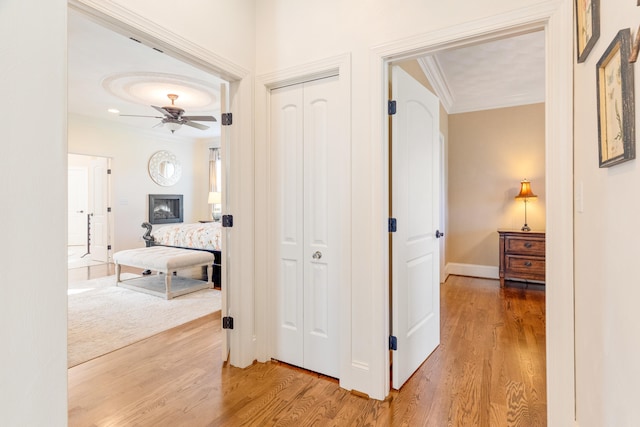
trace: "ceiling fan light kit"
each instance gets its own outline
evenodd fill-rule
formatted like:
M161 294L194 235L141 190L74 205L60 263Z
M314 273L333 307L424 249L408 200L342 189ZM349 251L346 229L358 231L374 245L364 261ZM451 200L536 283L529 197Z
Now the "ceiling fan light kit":
M160 123L159 123L153 127L159 127L165 125L173 133L181 128L182 125L186 125L192 127L202 130L206 130L210 127L196 122L199 121L207 121L216 122L217 120L212 116L184 116L184 109L175 105L175 101L180 97L176 94L167 94L167 96L171 101L171 105L160 107L152 105L150 106L159 112L164 116L150 116L128 115L122 115L120 116L139 117L151 117L161 119Z

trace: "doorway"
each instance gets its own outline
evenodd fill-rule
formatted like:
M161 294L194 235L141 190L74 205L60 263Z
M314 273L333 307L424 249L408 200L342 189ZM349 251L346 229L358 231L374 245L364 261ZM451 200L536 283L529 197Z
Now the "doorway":
M217 56L203 48L191 45L169 32L159 34L145 22L140 23L138 15L118 14L108 7L98 10L78 1L70 1L69 8L108 31L126 36L126 43L141 42L156 49L149 49L154 56L165 55L181 63L181 69L187 69L186 65L224 81L219 96L223 115L236 106L235 121L247 114L250 109L249 90L239 85L247 73L244 69ZM217 117L218 123L225 122L220 133L222 181L221 202L223 214L237 213L236 220L244 218L251 191L241 191L246 183L234 178L246 172L238 166L241 158L252 158L251 145L240 139L238 133L232 131L233 127L242 129L244 134L249 127L249 120L236 125L228 113L228 118ZM114 211L118 221L123 211L133 205L133 198L146 204L146 194L156 192L152 182L145 184L145 175L132 177L121 173L123 169L131 168L131 163L137 163L134 174L144 174L147 168L134 137L129 141L116 134L123 149L112 156L121 175L114 177L114 191L116 197ZM239 298L227 298L232 292L240 293L240 289L229 286L229 282L242 271L243 275L250 270L245 267L245 263L250 264L253 259L245 254L240 255L239 246L230 244L241 238L245 239L250 229L237 229L223 228L221 241L222 251L222 316L228 315L232 311L238 313L243 311ZM145 207L135 210L130 221L118 228L118 241L122 246L121 234L130 239L126 247L144 246L140 224L145 219L146 211ZM207 203L207 185L206 180L183 191L198 191L201 186L202 201L191 204L186 208L196 212L202 212L203 218L211 218L210 207ZM132 196L120 193L128 186L127 178L136 187ZM193 141L199 151L206 152L206 140ZM237 329L221 336L225 345L237 333ZM92 152L105 152L104 148L95 144L91 148ZM189 125L178 131L185 133L198 127ZM201 161L194 169L206 169L206 161ZM231 352L230 361L234 364L242 364L233 358L239 357ZM244 264L228 262L232 258L242 260ZM155 122L148 125L147 139ZM231 300L238 302L234 308L230 304ZM140 114L151 115L146 110ZM248 218L243 224L252 222ZM237 108L241 98L242 106ZM236 339L235 344L240 345L240 341ZM243 297L242 301L251 300ZM123 231L124 226L130 229Z
M554 356L548 360L547 376L548 380L550 414L557 410L562 419L570 419L574 400L573 375L573 348L567 349L573 341L573 269L565 267L573 264L573 251L572 238L573 220L572 203L573 197L572 172L572 138L570 101L572 84L572 61L565 51L571 46L571 39L565 36L563 19L570 14L570 7L559 6L535 14L530 11L522 11L517 24L514 16L496 18L477 26L476 35L466 27L451 30L443 42L441 33L426 34L421 40L403 41L375 49L372 70L373 79L382 82L383 86L373 106L380 112L385 109L388 91L388 65L396 61L416 58L427 53L534 30L544 30L547 38L546 57L546 93L548 98L545 106L547 125L545 142L546 148L547 183L554 182L553 186L547 185L548 204L555 209L547 209L547 228L550 232L547 248L547 285L546 298L549 326L547 340L547 353ZM379 161L383 192L379 200L382 212L388 212L387 151L382 149ZM385 116L380 114L374 126L379 124L382 129L380 141L384 144L388 139L389 131ZM389 375L381 378L385 383L384 390L389 391ZM380 354L385 361L384 366L389 366L389 356L386 352ZM389 266L385 266L381 277L387 281ZM389 299L388 292L383 298L387 307ZM387 248L381 245L380 252L387 253ZM389 286L382 286L386 292Z
M68 154L68 268L77 268L108 263L110 259L110 249L113 242L113 220L109 209L110 191L110 158L78 154Z

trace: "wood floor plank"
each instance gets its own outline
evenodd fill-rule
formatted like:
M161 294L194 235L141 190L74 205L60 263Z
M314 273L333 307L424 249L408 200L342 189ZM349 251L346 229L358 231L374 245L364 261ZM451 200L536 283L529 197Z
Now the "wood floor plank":
M340 388L337 380L277 362L257 363L245 369L225 365L220 355L221 325L219 312L209 315L69 369L69 426L191 426L394 426L546 426L545 331L544 290L513 285L500 288L499 281L452 276L441 287L441 344L399 391L392 390L385 401L367 399ZM77 277L113 274L107 267L99 271L76 273Z

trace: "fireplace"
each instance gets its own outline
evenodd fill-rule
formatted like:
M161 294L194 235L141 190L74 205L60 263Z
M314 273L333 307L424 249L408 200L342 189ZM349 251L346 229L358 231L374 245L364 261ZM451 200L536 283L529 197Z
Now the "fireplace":
M183 222L183 195L150 194L149 195L149 223L154 224L181 223Z

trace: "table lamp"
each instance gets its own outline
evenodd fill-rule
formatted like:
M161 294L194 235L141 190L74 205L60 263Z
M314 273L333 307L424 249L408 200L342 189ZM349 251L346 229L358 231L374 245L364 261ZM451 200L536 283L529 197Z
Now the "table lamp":
M514 199L521 199L524 201L525 213L525 219L523 227L520 229L523 231L531 231L531 229L527 223L527 205L528 199L532 199L537 198L537 195L533 194L530 183L526 178L521 181L520 193Z

